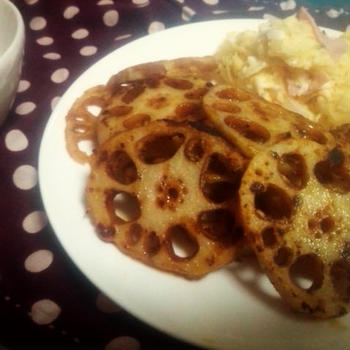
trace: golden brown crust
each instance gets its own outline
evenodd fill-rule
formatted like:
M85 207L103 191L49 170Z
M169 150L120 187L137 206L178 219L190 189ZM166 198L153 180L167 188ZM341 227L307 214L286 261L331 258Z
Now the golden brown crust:
M203 119L204 115L201 106L201 99L208 89L207 82L219 79L218 69L214 58L210 56L196 57L181 58L141 64L127 68L112 76L106 84L94 87L86 91L74 104L66 116L66 129L65 133L67 149L72 158L81 164L91 161L90 155L80 149L78 144L82 141L89 141L94 145L101 143L116 132L144 125L153 120L161 119L190 120L188 121ZM102 113L98 119L86 108L90 105L96 105L102 109Z
M142 79L131 81L120 86L108 101L99 118L97 128L98 144L102 143L114 134L119 132L137 127L146 125L152 121L162 119L173 120L179 122L186 122L201 121L205 119L206 115L202 108L202 98L209 89L207 81L198 78L186 77L180 77L172 78L167 77Z
M107 83L107 87L114 93L119 88L120 84L137 80L150 79L158 79L166 76L170 77L197 78L205 80L223 81L220 77L216 60L211 56L205 56L203 57L185 57L168 60L164 60L144 63L129 67L112 76Z
M66 116L66 123L65 134L67 151L74 160L80 163L84 163L89 162L90 156L84 152L79 147L79 143L82 141L90 141L95 147L97 142L96 132L97 118L89 109L91 106L100 108L103 108L108 98L110 97L104 86L100 85L89 89L79 98L75 102Z
M253 158L244 174L240 191L241 209L247 236L269 278L281 295L291 307L299 311L309 313L317 317L324 318L342 315L350 310L350 229L349 225L350 185L349 165L345 163L344 151L338 148L333 149L307 140L288 140L270 147Z
M203 105L204 109L207 113L209 120L227 139L241 149L242 152L249 157L253 156L271 145L287 139L296 138L301 138L310 139L321 144L325 144L329 141L330 135L318 125L295 113L286 110L279 106L266 101L255 95L242 89L228 85L223 85L219 84L210 90L205 96L203 100Z
M218 138L198 131L188 126L164 121L155 121L146 126L122 132L112 137L101 146L95 155L86 191L86 200L88 212L101 237L106 240L113 241L120 250L134 258L159 269L176 273L191 279L198 278L232 261L239 251L242 244L243 233L237 208L237 193L246 162L243 157ZM121 212L121 206L128 207L128 218ZM127 200L123 203L123 195Z

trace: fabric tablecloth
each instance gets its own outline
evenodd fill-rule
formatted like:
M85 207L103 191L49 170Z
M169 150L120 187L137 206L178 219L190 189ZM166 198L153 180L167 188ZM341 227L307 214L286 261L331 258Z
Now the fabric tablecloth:
M60 245L46 218L38 186L38 155L41 138L46 124L54 107L71 83L91 65L110 52L135 39L167 28L188 23L212 19L237 18L261 18L267 14L284 17L293 13L301 6L307 7L319 25L344 31L349 22L350 2L343 0L310 0L300 1L234 0L230 1L206 0L13 0L24 18L26 30L26 39L23 69L16 99L6 122L0 128L0 339L0 344L10 349L18 348L123 349L191 349L195 348L158 331L140 321L107 299L75 266Z

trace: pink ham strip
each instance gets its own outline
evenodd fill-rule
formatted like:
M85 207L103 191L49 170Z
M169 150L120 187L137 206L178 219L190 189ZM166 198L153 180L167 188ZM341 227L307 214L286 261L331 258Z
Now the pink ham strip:
M342 38L330 38L321 32L312 16L308 12L303 6L298 12L297 16L299 20L303 20L309 23L313 30L316 39L319 43L325 47L333 59L338 59L341 55L345 53L347 48L345 40Z

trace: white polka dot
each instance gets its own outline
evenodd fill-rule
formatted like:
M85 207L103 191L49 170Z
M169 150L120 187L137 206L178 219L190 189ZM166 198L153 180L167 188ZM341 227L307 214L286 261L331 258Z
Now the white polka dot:
M191 8L187 6L184 6L182 9L182 19L186 21L188 21L192 19L192 18L196 13L196 11Z
M13 129L6 134L5 139L5 144L8 150L15 152L20 151L21 151L27 148L28 144L28 140L27 138L23 132L17 129Z
M26 91L30 86L31 85L29 81L25 80L20 80L17 90L18 94L19 93Z
M100 293L99 293L97 298L96 301L96 305L99 310L105 313L113 313L117 312L121 310L116 304L104 295Z
M262 6L250 6L248 9L248 11L261 11L266 7Z
M23 230L30 234L34 234L39 232L40 231L45 227L47 223L47 219L46 214L42 211L33 211L25 217L22 223Z
M25 0L25 3L28 5L32 5L36 4L39 0Z
M296 2L293 0L288 0L286 1L282 1L280 4L280 6L281 10L285 11L290 10L292 10L296 8Z
M38 16L33 18L32 18L31 22L30 20L29 26L31 29L36 31L41 30L46 27L47 22L45 18Z
M340 16L340 15L344 13L344 9L343 8L339 9L341 10L331 9L327 11L326 12L327 16L331 18L336 18Z
M78 39L83 39L87 37L89 35L89 31L88 30L84 28L81 28L75 31L71 34L72 38L76 39L80 40Z
M23 190L28 190L34 187L37 183L37 172L35 168L33 166L29 165L23 165L18 167L15 171L13 175L13 181L16 187Z
M26 115L30 113L36 108L36 104L30 101L26 101L28 102L24 102L17 106L15 112L20 115Z
M26 259L24 263L25 268L28 272L37 273L42 271L48 268L51 264L53 260L53 254L52 252L48 250L43 249L35 252L29 255Z
M184 0L176 0L177 2L183 4L184 2Z
M93 46L86 46L80 49L80 54L83 56L89 56L94 55L97 51L97 47Z
M110 10L106 12L105 12L103 16L103 21L106 26L112 27L116 25L118 23L119 19L119 13L115 10Z
M219 0L202 0L205 4L210 5L217 5L219 2Z
M109 5L113 5L114 4L113 0L101 0L96 4L99 6Z
M42 56L46 59L53 60L57 60L61 59L61 55L57 53L53 52L50 52L45 54Z
M65 68L59 68L52 73L51 77L51 81L58 84L63 82L67 80L69 76L69 70Z
M121 35L116 37L114 40L119 41L119 40L123 40L128 38L131 37L131 34L124 34L126 35Z
M136 350L140 349L140 344L138 340L134 338L127 336L119 336L110 341L105 347L105 350Z
M132 0L132 3L137 6L140 7L144 7L149 5L150 3L150 1L148 0Z
M51 101L51 110L55 110L54 109L59 101L61 97L59 96L54 97Z
M229 10L214 10L211 12L215 15L219 15L224 14L229 12Z
M157 21L155 21L151 23L148 28L148 32L149 34L160 31L165 29L165 25L161 22Z
M71 6L67 7L64 11L63 15L65 19L71 19L75 16L80 12L79 8L75 6Z
M34 322L40 325L46 325L51 323L59 316L61 312L61 308L54 302L51 300L47 299L43 299L36 302L32 305L31 312L30 316Z
M43 46L47 46L51 45L54 41L52 37L44 36L46 37L42 37L36 40L36 41L38 44Z

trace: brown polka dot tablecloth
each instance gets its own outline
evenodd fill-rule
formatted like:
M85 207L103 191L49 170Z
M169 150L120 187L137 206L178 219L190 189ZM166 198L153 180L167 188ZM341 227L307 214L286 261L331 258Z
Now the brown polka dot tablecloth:
M110 52L137 38L178 25L212 19L237 18L261 18L267 15L286 16L291 14L300 6L306 6L320 25L344 31L349 21L350 3L346 0L288 0L284 1L248 0L221 1L215 0L13 0L24 18L26 31L25 53L22 73L15 102L5 123L0 128L0 341L0 345L10 349L22 348L93 349L190 349L195 347L171 337L145 324L106 298L75 266L62 248L47 220L39 192L37 171L39 147L43 131L53 109L67 88L91 65Z

